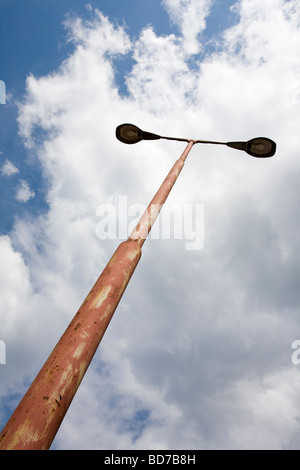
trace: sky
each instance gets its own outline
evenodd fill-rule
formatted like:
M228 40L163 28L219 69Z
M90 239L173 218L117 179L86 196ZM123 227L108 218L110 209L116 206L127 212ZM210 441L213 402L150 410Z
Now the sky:
M0 428L5 424L119 244L125 240L139 213L148 203L186 144L160 140L127 146L115 139L115 127L124 122L134 123L142 129L162 135L222 141L246 140L264 135L277 142L276 156L263 160L224 146L194 146L157 222L156 232L143 244L143 255L50 449L174 450L181 449L300 449L300 366L296 349L300 343L299 235L300 171L299 146L300 104L300 6L297 0L129 0L97 0L85 3L77 0L0 0L0 78L5 84L5 103L0 103L0 296Z

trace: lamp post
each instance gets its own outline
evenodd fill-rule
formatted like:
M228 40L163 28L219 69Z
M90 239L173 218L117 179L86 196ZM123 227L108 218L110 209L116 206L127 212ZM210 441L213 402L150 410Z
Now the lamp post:
M217 142L165 137L143 131L131 124L123 124L116 129L116 137L122 142L129 144L137 143L142 140L152 140L163 139L187 142L187 145L180 158L176 161L128 239L120 244L73 319L0 434L0 450L36 450L49 449L54 438L88 367L137 265L141 257L141 248L184 165L186 159L194 144L201 143L225 145L244 151L252 156L263 158L273 156L276 150L276 144L268 138L258 138L245 142Z

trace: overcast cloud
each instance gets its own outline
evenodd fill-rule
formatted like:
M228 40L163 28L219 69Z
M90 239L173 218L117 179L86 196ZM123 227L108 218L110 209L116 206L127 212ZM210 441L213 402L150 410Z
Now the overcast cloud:
M28 216L16 220L12 233L0 237L1 339L6 342L8 363L1 367L0 391L4 414L7 407L14 408L72 318L120 241L97 237L97 209L102 204L118 204L120 196L127 196L128 204L147 204L185 145L166 141L142 142L134 146L122 145L114 136L116 125L130 121L147 130L165 135L231 141L266 135L277 142L277 154L273 159L259 160L225 147L194 146L167 204L204 205L204 247L200 250L186 250L186 240L147 240L137 269L52 446L58 449L300 449L299 367L291 362L293 340L300 339L299 240L300 165L299 161L300 95L300 6L298 0L239 0L235 5L236 23L218 37L210 53L204 51L202 37L214 1L210 0L162 0L172 22L178 26L178 33L159 37L150 24L136 37L93 8L85 18L69 17L65 24L74 50L57 71L39 78L29 75L25 97L19 108L19 130L25 146L41 165L47 186L48 212L32 219ZM128 94L120 96L114 74L118 59L130 55L135 62L125 78ZM34 196L23 182L23 198Z

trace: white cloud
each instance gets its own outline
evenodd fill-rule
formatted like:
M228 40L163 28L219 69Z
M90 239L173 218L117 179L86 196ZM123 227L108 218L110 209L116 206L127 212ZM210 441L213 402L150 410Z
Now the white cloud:
M24 203L28 202L29 200L35 196L35 195L34 191L30 189L29 185L26 181L22 180L21 180L18 188L16 192L16 197L15 195L17 201Z
M19 172L18 168L11 162L8 160L6 160L3 165L2 164L1 171L2 175L6 176L10 176Z
M199 40L199 35L206 29L206 19L210 12L213 0L200 0L196 1L192 0L163 0L163 4L169 13L171 18L180 28L183 39L183 49L188 55L197 54L201 48L201 43Z
M1 271L0 273L1 295L2 300L0 309L1 323L0 339L6 343L6 365L1 367L1 376L0 391L1 397L8 395L2 403L6 406L16 406L15 398L11 398L10 394L14 395L20 393L20 388L24 387L24 382L30 380L37 371L37 365L41 365L46 355L40 340L41 333L44 328L47 334L42 335L42 343L47 342L47 347L51 348L52 329L51 312L47 305L47 295L35 292L32 286L30 269L26 264L22 253L14 249L11 238L7 236L0 236ZM3 425L3 413L1 409L0 417ZM56 327L54 335L58 334ZM25 230L22 236L26 237Z
M35 220L18 220L10 238L2 239L3 249L8 255L7 269L12 277L1 283L13 313L6 329L7 363L12 349L14 367L6 366L7 386L2 388L3 395L8 392L21 368L16 358L24 346L16 346L17 326L25 313L31 312L26 340L27 354L22 365L31 374L49 352L49 342L57 340L116 247L115 240L99 241L96 236L96 210L100 203L114 202L119 195L127 195L129 203L147 203L182 149L182 144L162 141L126 146L115 140L114 130L119 123L132 121L149 131L194 138L241 140L264 134L276 140L279 149L273 159L263 161L231 149L200 146L194 148L170 197L172 203L203 203L205 207L205 246L200 252L184 251L185 240L148 240L143 249L143 257L55 441L56 448L147 448L156 449L297 447L299 430L298 386L299 370L291 366L291 342L299 337L299 223L298 218L299 184L298 137L299 111L294 99L295 72L300 69L299 50L299 6L297 2L251 2L244 0L238 3L239 23L226 31L220 49L189 67L189 60L201 46L198 35L204 29L211 2L172 2L166 0L164 4L180 26L182 35L157 36L149 26L134 40L97 11L90 23L75 18L67 23L75 50L56 72L42 78L28 77L26 94L19 116L20 133L29 145L34 147L49 183L47 198L49 211ZM127 78L129 97L119 97L113 71L114 57L131 52L136 62ZM45 133L41 144L33 139L40 127ZM197 18L189 34L187 24L192 15ZM17 295L16 288L24 277L21 293ZM37 342L32 346L27 344L34 336Z

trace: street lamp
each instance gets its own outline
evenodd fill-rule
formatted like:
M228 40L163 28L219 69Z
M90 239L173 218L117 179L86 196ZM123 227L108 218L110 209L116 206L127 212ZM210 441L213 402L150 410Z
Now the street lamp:
M276 143L270 139L263 137L258 137L245 142L224 142L201 140L193 140L194 143L214 144L223 145L244 151L253 157L264 158L270 157L274 155L276 151ZM161 139L181 141L189 142L191 139L178 138L162 136L144 131L143 131L133 124L126 123L119 125L116 129L116 135L117 139L126 144L134 144L144 140L156 140Z
M49 448L72 401L126 288L141 257L141 248L183 167L188 154L195 143L204 143L221 144L245 151L249 154L256 157L269 157L275 154L276 144L268 138L258 138L245 142L232 142L228 143L165 137L143 131L131 124L123 124L116 129L116 136L122 142L129 144L137 143L142 140L152 140L161 139L185 141L187 145L180 158L176 161L128 239L120 244L59 341L0 434L0 450L12 449L17 450L40 450Z

